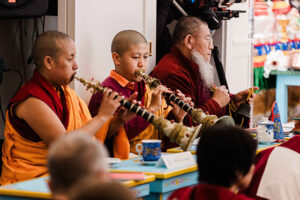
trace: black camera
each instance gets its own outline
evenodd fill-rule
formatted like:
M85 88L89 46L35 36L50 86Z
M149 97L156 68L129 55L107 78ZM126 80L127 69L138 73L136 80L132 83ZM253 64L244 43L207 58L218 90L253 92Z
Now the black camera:
M228 9L228 6L234 3L242 3L246 1L247 0L173 0L173 3L178 10L184 15L188 15L198 17L206 21L207 22L210 29L213 30L220 28L221 24L221 20L228 20L234 17L235 18L239 17L239 13L244 13L247 11L236 10L232 10Z

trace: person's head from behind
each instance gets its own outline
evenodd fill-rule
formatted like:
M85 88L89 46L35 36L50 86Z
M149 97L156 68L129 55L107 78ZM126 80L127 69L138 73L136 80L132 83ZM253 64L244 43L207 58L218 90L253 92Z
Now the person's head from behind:
M190 60L196 63L199 67L200 72L201 76L204 80L207 86L211 86L214 82L214 73L212 65L210 63L213 47L212 38L207 23L198 18L188 16L190 17L184 17L179 20L175 27L173 34L173 41L174 43L185 57Z
M34 44L32 51L32 57L38 71L45 76L45 77L52 85L56 87L62 85L68 85L73 78L78 67L77 63L75 59L76 55L76 49L74 41L66 34L58 31L47 31L38 36Z
M134 200L135 198L133 192L134 191L131 191L127 188L119 183L111 181L109 182L105 182L100 180L94 179L88 179L90 180L85 180L81 182L74 188L74 192L70 199L73 200L99 200L97 199L106 200Z
M89 178L93 178L97 177L101 180L109 180L107 171L108 167L104 159L107 157L107 152L103 145L98 142L91 137L86 134L77 131L73 131L64 136L60 138L51 145L48 154L48 158L47 163L50 176L49 186L51 191L54 195L59 194L57 195L63 194L68 196L69 190L79 181L83 179Z
M255 163L257 143L251 135L241 128L236 126L225 126L217 125L204 131L200 138L197 150L197 159L199 174L199 182L222 186L235 190L236 189L242 190L248 187L252 178L255 168L254 162Z
M115 66L116 72L124 77L128 80L132 82L138 82L142 79L135 76L136 71L141 69L146 70L148 63L149 51L147 41L144 36L140 33L136 31L132 30L125 30L116 34L112 41L111 48L112 56Z

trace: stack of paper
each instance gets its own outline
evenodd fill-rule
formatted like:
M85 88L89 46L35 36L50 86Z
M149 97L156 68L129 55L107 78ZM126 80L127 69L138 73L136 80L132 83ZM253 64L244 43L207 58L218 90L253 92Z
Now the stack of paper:
M145 180L145 174L142 172L111 172L110 174L110 178L112 179L119 180Z

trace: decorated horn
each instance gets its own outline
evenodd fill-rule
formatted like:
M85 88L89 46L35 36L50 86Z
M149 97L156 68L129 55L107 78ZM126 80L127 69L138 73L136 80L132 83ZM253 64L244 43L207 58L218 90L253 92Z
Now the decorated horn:
M186 103L178 97L173 93L164 93L165 97L171 101L172 101L185 111L191 116L192 120L198 124L202 124L202 129L205 129L213 125L218 121L218 123L227 124L227 125L234 124L234 120L229 116L225 116L219 119L216 115L208 115L201 109L197 109L193 107ZM139 70L137 71L136 72L136 76L139 77L143 78L148 85L152 88L156 88L157 87L161 84L160 80L157 79L149 76L145 74L143 70Z
M193 142L199 133L202 125L195 127L188 127L184 125L181 122L179 123L172 122L162 117L157 116L138 105L131 102L125 99L120 101L122 106L131 111L135 113L144 119L153 124L155 128L162 132L168 137L169 137L172 142L175 142L180 145L183 150L186 151L190 150ZM93 93L98 92L105 92L106 88L101 86L99 82L96 83L90 82L82 78L75 76L75 79L81 82L85 86L87 90L91 90Z

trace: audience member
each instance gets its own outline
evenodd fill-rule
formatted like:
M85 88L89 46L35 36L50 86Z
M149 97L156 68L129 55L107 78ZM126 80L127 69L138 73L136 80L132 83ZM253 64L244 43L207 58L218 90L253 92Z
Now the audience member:
M287 141L278 146L270 148L260 152L257 156L256 166L254 175L250 185L244 192L245 194L258 200L266 200L264 199L279 200L285 199L294 200L299 199L300 193L300 178L299 174L300 172L299 168L300 162L300 136L296 135Z
M127 188L121 184L116 182L105 182L98 180L92 180L94 181L88 180L84 182L83 182L79 184L77 189L73 189L76 191L74 195L72 195L71 200L133 200L135 199L134 192Z
M243 190L249 185L255 169L255 159L257 143L248 132L238 127L232 126L223 126L217 125L204 131L200 138L197 150L197 160L199 176L199 183L195 186L183 188L176 191L168 198L172 200L190 199L213 200L227 200L231 199L242 200L248 200L253 199L237 192Z
M91 137L88 137L86 133L83 133L79 131L73 131L73 132L62 137L56 140L50 147L48 154L48 159L47 163L49 171L50 176L49 187L55 199L69 199L74 191L74 187L79 186L85 187L83 185L79 185L80 181L89 179L92 180L94 179L105 182L110 181L108 174L108 168L107 164L105 160L107 157L107 152L103 145L96 140Z

